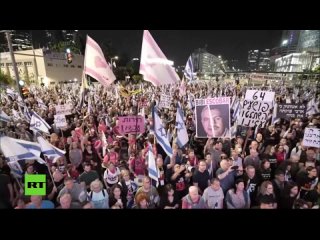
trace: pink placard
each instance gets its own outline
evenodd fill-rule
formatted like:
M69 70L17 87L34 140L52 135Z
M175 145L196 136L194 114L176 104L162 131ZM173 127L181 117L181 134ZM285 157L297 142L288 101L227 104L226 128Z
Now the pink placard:
M142 116L126 116L124 117L119 117L119 130L120 134L124 135L125 134L129 134L144 133L145 131L144 120Z

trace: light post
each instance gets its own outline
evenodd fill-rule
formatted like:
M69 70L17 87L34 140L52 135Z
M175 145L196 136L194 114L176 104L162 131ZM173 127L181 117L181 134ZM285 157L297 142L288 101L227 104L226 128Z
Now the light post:
M18 94L19 92L20 97L22 97L21 88L20 90L19 81L19 76L17 67L14 55L11 39L10 31L8 30L2 30L0 33L4 32L6 35L7 40L10 53L11 57L12 65L13 65L13 69L15 76L17 88Z
M114 56L116 57L111 58L110 62L111 60L111 68L113 71L113 59L118 60L118 56Z

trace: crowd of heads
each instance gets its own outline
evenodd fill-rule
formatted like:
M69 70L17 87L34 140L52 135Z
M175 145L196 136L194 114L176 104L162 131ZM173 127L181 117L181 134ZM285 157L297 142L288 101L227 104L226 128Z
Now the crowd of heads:
M50 87L33 87L23 104L16 98L9 96L1 97L1 110L13 119L9 122L1 122L1 134L14 138L34 142L36 138L30 128L30 124L23 114L25 108L34 111L52 127L49 135L41 134L53 146L66 151L65 156L53 159L42 156L48 164L41 164L35 160L18 161L24 171L22 177L14 176L4 157L0 157L0 172L2 188L0 198L1 208L56 208L67 209L71 208L132 209L241 209L245 208L278 209L286 208L295 209L319 207L319 177L320 155L319 148L304 146L302 140L306 126L320 127L319 115L315 114L302 119L282 120L273 126L270 122L264 127L256 131L238 125L235 137L231 138L222 136L226 130L225 121L233 123L232 112L228 113L205 106L201 112L201 122L208 138L197 138L194 114L195 108L188 103L197 98L221 96L243 96L246 91L231 84L224 86L200 83L186 85L186 95L180 95L180 85L165 87L154 87L147 83L141 84L129 84L125 87L129 92L140 89L135 95L120 96L117 84L109 88L93 85L85 96L75 84L67 84ZM161 119L173 150L172 157L168 156L158 143L153 133L152 108L158 105L162 92L172 95L170 108L156 109ZM121 135L119 129L119 116L135 115L139 112L145 118L145 133ZM25 174L46 174L46 196L27 196L23 194ZM175 123L178 102L180 102L184 115L189 141L184 147L179 147L176 142L177 134ZM71 114L66 115L67 126L61 129L55 126L56 105L72 104ZM153 152L158 175L157 179L149 178L149 149ZM215 132L222 137L212 136L211 132Z

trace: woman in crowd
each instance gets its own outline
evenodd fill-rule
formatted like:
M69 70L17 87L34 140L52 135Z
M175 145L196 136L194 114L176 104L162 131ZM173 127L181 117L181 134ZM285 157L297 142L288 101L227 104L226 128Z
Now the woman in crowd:
M116 168L113 162L109 162L106 169L104 173L104 180L107 187L107 188L111 188L114 185L119 182L120 170L117 166Z
M112 186L110 190L109 205L111 209L126 209L127 207L127 199L124 192L122 191L122 187L118 184L116 184Z
M127 202L127 207L128 209L132 208L134 201L134 197L138 187L136 183L130 179L130 175L128 170L125 169L121 171L121 180L118 184L122 187L123 194L126 196Z
M274 210L275 209L277 208L277 203L276 197L273 190L273 186L271 182L269 181L263 181L260 187L259 194L257 196L257 203L260 204L260 201L262 198L267 199L271 200L269 202L275 203L273 205Z
M160 199L160 203L159 208L162 209L177 209L179 206L179 200L176 193L175 192L171 184L167 184L164 189L164 192Z
M299 197L299 188L297 184L295 183L290 183L286 185L283 193L281 196L280 200L280 204L279 208L286 209L293 209L294 204L295 202Z
M248 193L244 188L244 180L241 178L240 178L236 180L234 189L229 189L226 195L226 200L227 208L230 209L249 209L250 207L250 198Z

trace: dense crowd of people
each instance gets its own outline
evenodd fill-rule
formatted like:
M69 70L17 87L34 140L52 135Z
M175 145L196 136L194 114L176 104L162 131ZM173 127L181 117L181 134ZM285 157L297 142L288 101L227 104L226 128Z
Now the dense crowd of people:
M26 111L34 111L51 126L50 134L41 134L52 145L67 152L64 156L54 160L43 156L47 164L42 164L35 160L18 161L24 171L22 176L13 175L5 156L0 156L0 207L20 209L48 208L67 209L73 208L108 209L270 209L296 209L319 208L320 185L319 181L320 165L320 149L303 145L304 128L310 127L320 127L320 114L316 112L299 119L281 120L274 124L270 118L266 127L257 129L234 125L236 119L231 117L231 125L236 126L235 134L230 137L216 138L196 138L196 122L194 115L194 100L200 98L230 96L230 100L243 97L247 88L234 84L197 82L182 86L155 87L146 82L139 84L128 83L124 88L116 84L104 89L101 85L92 84L89 90L81 92L76 84L56 85L52 87L31 87L29 96L22 100L17 97L1 92L1 110L13 119L9 122L1 122L1 134L13 138L36 142L36 137L30 129L30 123L25 116ZM166 130L168 139L172 147L173 156L169 157L158 143L154 134L152 112L153 107L159 105L161 92L171 95L171 103L169 108L158 108L157 110ZM313 97L318 98L316 89L309 89L308 94L302 89L295 91L296 97L292 100L292 91L284 86L264 86L262 90L271 90L276 92L276 102L282 102L291 97L291 102L308 102ZM25 196L24 191L24 178L25 174L43 174L47 176L46 196ZM145 122L145 133L120 135L118 116L143 115ZM176 114L178 101L182 107L189 140L183 148L177 145ZM56 112L55 105L69 104L73 106L71 114L66 115L67 126L61 129L56 127L54 116ZM154 153L158 177L157 181L149 177L148 154L150 150ZM231 108L230 117L235 110Z

